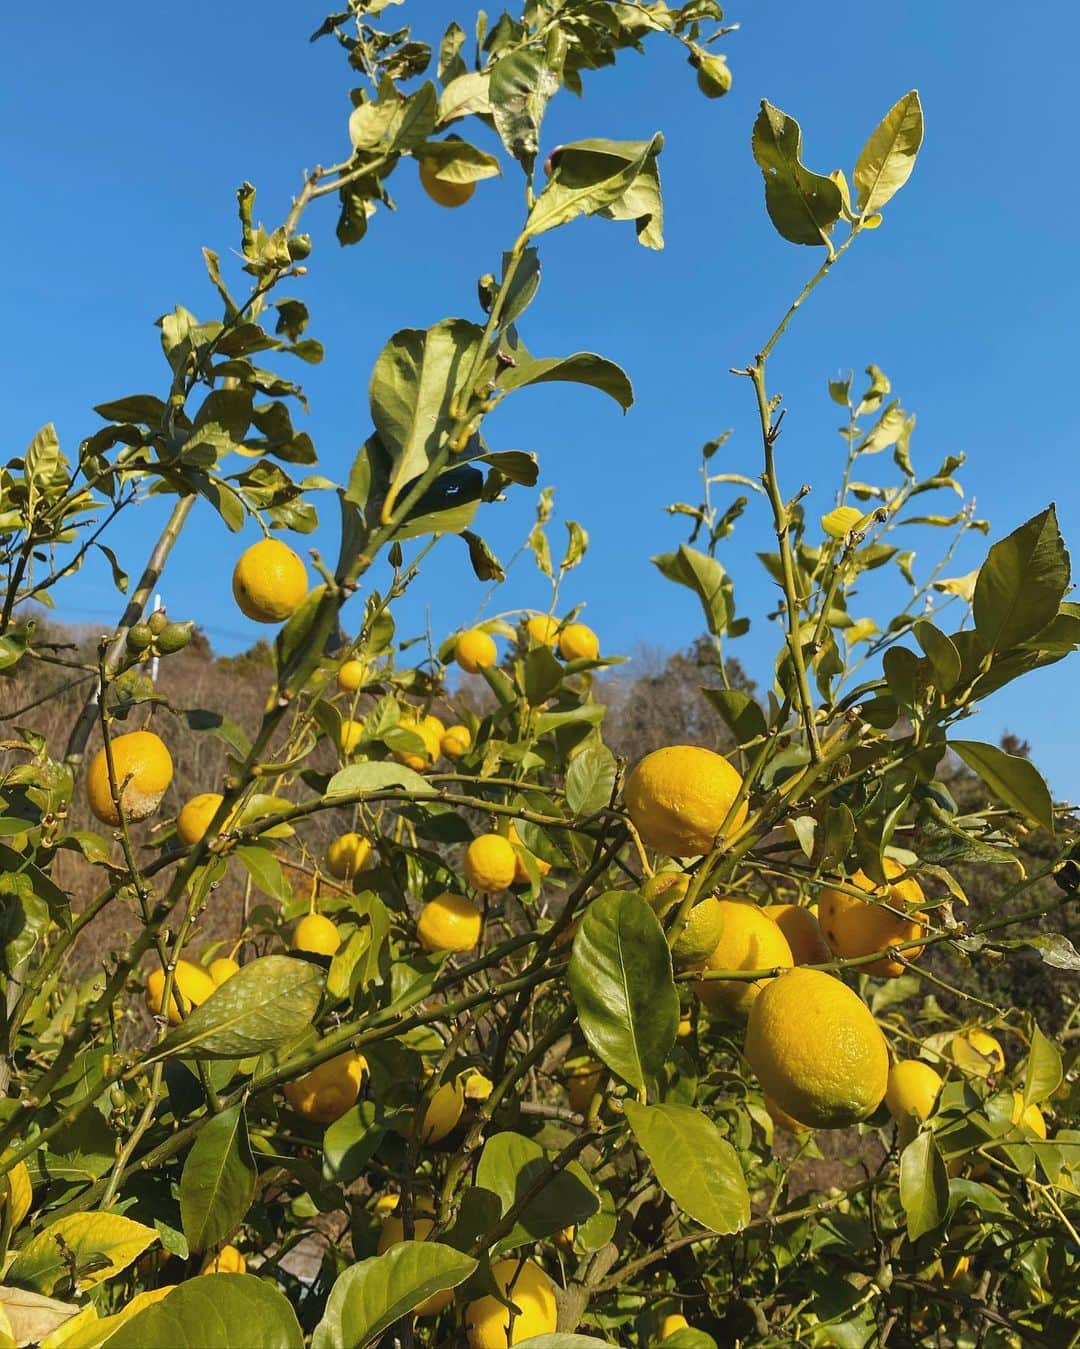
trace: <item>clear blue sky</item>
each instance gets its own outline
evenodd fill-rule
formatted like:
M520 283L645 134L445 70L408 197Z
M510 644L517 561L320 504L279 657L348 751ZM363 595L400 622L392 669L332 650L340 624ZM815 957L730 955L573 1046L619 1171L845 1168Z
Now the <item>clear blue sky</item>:
M841 448L824 384L836 371L879 363L919 422L912 452L927 471L954 450L970 454L963 480L999 537L1056 496L1066 534L1080 557L1080 497L1076 492L1077 216L1073 53L1080 38L1076 8L1055 0L1028 17L968 0L896 7L839 0L827 8L763 0L728 10L743 30L726 41L735 90L719 103L702 99L677 47L660 43L589 79L585 101L561 94L549 115L545 145L587 136L641 138L662 129L668 249L658 256L636 247L630 226L580 222L544 244L544 284L522 334L537 355L596 349L627 366L640 396L628 417L597 393L553 386L518 394L488 424L492 447L538 450L544 484L556 484L558 512L587 526L593 547L565 590L566 602L583 601L607 653L684 645L701 629L693 597L663 581L647 559L684 536L661 506L694 496L700 443L733 426L723 467L759 472L749 387L726 371L751 356L820 255L782 242L767 222L748 135L762 96L801 119L808 161L817 169L850 168L865 136L895 98L917 85L927 113L927 139L914 177L889 210L885 228L859 242L808 307L775 358L772 381L790 406L780 450L785 489L815 483L811 512L825 511ZM344 156L349 73L334 43L306 44L322 6L269 0L257 6L192 0L182 8L112 0L87 21L80 7L61 4L46 25L29 4L4 5L0 22L6 211L4 352L7 454L17 454L39 424L53 419L69 452L98 424L92 404L137 391L163 392L165 369L152 320L179 301L206 318L216 313L198 250L235 248L234 188L246 177L259 187L258 216L276 224L304 167ZM361 247L339 250L329 201L308 219L316 240L310 279L299 287L329 359L305 373L322 473L341 479L369 428L366 388L373 358L392 331L456 314L475 317L475 280L516 236L521 193L514 177L482 185L471 208L449 213L426 201L408 164L390 180L400 210L378 215ZM163 590L174 617L197 616L221 650L237 650L261 634L234 610L228 580L241 543L205 507L176 554ZM1007 728L1028 738L1056 793L1080 796L1071 710L1076 661L1036 675L990 701L971 732L992 740ZM752 633L732 648L754 676L767 680L774 638L763 616L775 599L752 555L768 545L766 512L758 500L723 553ZM403 607L401 632L421 632L429 610L435 639L474 617L486 594L452 539ZM103 566L88 567L65 591L64 616L98 622L119 609ZM532 494L519 491L478 521L504 562L514 553L532 517ZM523 558L493 607L547 606L546 584ZM153 505L133 516L120 540L124 562L137 573L161 517ZM866 463L865 478L888 481L887 455ZM974 541L953 569L959 575L981 559ZM860 612L882 613L869 585ZM439 16L465 18L461 6L444 4ZM934 538L913 540L928 561Z

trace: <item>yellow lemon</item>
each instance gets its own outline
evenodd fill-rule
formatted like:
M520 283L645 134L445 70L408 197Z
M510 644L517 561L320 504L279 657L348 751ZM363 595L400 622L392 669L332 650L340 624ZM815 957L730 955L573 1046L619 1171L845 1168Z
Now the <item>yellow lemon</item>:
M315 1123L331 1124L353 1106L358 1098L367 1063L364 1057L352 1051L346 1051L321 1064L296 1081L284 1084L284 1093L292 1110Z
M392 1213L384 1219L376 1253L381 1255L404 1240L404 1224L401 1218ZM420 1200L415 1206L412 1241L423 1242L428 1239L434 1226L434 1222L429 1205ZM421 1317L429 1317L437 1315L453 1301L453 1289L445 1289L437 1292L416 1307L414 1312ZM394 1208L400 1206L395 1202Z
M240 971L240 965L236 960L229 957L220 957L213 960L208 967L208 972L215 986L220 986Z
M693 1025L691 1015L685 1014L680 1017L677 1029L677 1038L686 1038L692 1035L693 1031Z
M885 1098L887 1107L895 1120L900 1121L912 1116L921 1121L925 1120L932 1112L942 1085L942 1078L929 1064L917 1059L907 1059L893 1064L889 1071Z
M762 911L778 925L788 942L795 965L827 963L833 956L823 934L816 914L808 908L791 904L765 905Z
M294 928L292 938L292 949L299 951L327 956L333 956L341 945L341 936L333 922L322 914L310 913L299 920Z
M676 858L708 853L743 783L739 773L727 760L712 751L694 746L667 746L645 756L630 773L625 790L626 806L632 821L643 841L659 852ZM738 830L746 816L746 803L741 804L735 814L728 831Z
M459 666L468 673L477 673L480 669L493 667L497 660L497 650L495 642L489 634L477 628L464 631L458 638L455 647L455 658Z
M116 783L124 816L129 821L143 821L156 810L173 778L173 762L165 743L155 734L148 731L136 731L117 737L110 742ZM106 750L102 748L96 753L89 766L86 785L89 806L94 815L102 822L114 826L120 824L120 816L111 794Z
M230 1244L226 1244L214 1255L208 1256L200 1271L200 1275L222 1274L245 1274L247 1267L245 1257L236 1247Z
M233 575L233 592L237 605L248 618L261 623L279 623L291 616L306 596L308 585L305 565L299 556L279 539L263 539L246 550L237 562Z
M955 1064L965 1072L984 1077L1004 1072L1006 1063L1001 1043L991 1034L981 1028L975 1027L953 1036L948 1047Z
M428 1099L420 1132L420 1141L425 1144L438 1143L453 1131L460 1119L465 1106L465 1089L462 1080L454 1079L442 1083Z
M444 181L437 176L438 165L431 159L420 159L418 163L419 167L419 179L426 194L435 202L441 206L449 208L457 208L468 202L474 193L476 185L475 181L461 183Z
M531 857L537 873L541 878L547 875L551 869L551 864L531 853L522 842L515 825L511 823L508 832L508 839L515 852L515 864L514 883L520 885L529 884L531 879L525 861L525 857Z
M1048 1135L1045 1119L1038 1105L1034 1103L1024 1106L1023 1095L1020 1091L1014 1091L1011 1119L1014 1125L1019 1125L1024 1131L1032 1133L1044 1141Z
M686 1318L680 1314L668 1314L661 1321L658 1332L658 1336L661 1341L673 1335L680 1330L689 1328L689 1324Z
M563 658L568 661L583 660L596 660L599 656L599 639L596 633L586 625L581 623L573 623L566 626L558 635L558 649Z
M474 838L466 850L464 866L469 884L476 890L483 893L493 893L506 889L514 882L517 865L517 857L510 842L499 834L485 833Z
M557 1308L554 1285L543 1270L531 1260L521 1261L514 1256L494 1262L491 1271L497 1286L519 1311L512 1317L507 1307L494 1296L485 1296L467 1305L464 1314L466 1334L470 1349L504 1349L536 1336L555 1333L557 1325Z
M525 626L527 634L532 641L540 645L554 646L558 638L559 621L548 615L533 615L527 621Z
M463 757L472 746L472 735L467 725L457 724L447 728L440 741L440 748L443 755L450 759L457 759Z
M483 918L476 906L465 896L448 892L437 896L423 906L417 922L417 935L425 949L432 952L441 951L466 952L475 948L479 942Z
M206 1001L215 990L216 985L210 975L199 966L180 959L175 966L168 1018L170 1025L177 1025L181 1022L180 1003L184 1005L185 1014L195 1007ZM156 1015L161 1015L166 977L165 971L158 965L148 974L145 997L146 1005ZM179 1001L176 995L179 990Z
M10 1204L10 1231L14 1232L24 1220L32 1205L32 1186L28 1169L25 1162L20 1161L9 1170L0 1185L0 1214L6 1204ZM5 1160L10 1154L10 1149L5 1152Z
M809 1126L802 1123L786 1112L774 1101L766 1095L764 1099L765 1108L776 1127L795 1134L811 1131Z
M833 539L844 540L860 523L864 517L864 512L856 507L842 506L836 508L822 517L821 524L824 533Z
M721 929L719 941L704 962L704 970L748 970L790 967L793 963L791 950L783 934L758 906L747 902L727 899L716 901ZM768 978L751 981L697 980L694 987L701 999L714 1013L745 1018Z
M843 1128L868 1117L875 1111L885 1095L890 1065L886 1040L867 1006L841 981L822 971L799 967L785 972L765 986L751 1007L744 1052L766 1095L792 1117L814 1128Z
M346 693L354 693L365 684L367 676L367 664L359 659L349 659L342 664L337 673L336 681L339 691Z
M224 798L220 793L202 793L191 798L182 808L177 817L176 824L176 833L181 842L187 846L191 846L201 841Z
M353 831L335 838L327 847L326 856L327 869L333 877L343 880L350 879L362 870L367 863L372 851L371 841Z
M346 718L341 721L338 738L339 748L344 755L349 756L358 748L364 736L364 727L362 722Z
M713 897L707 897L698 901L691 910L684 928L671 946L672 961L680 968L698 968L706 962L721 942L724 926L724 911L719 901Z
M860 868L848 879L851 886L877 898L880 902L865 901L836 889L822 889L819 899L819 914L822 930L833 952L843 958L859 957L919 938L925 931L925 926L917 918L907 916L907 911L922 903L925 895L915 878L896 879L905 869L891 857L883 858L883 869L888 885L879 889ZM860 967L861 972L882 977L896 977L903 973L904 965L898 960L884 956ZM914 961L921 953L922 947L914 947L902 952L907 961Z
M581 1115L585 1113L598 1089L604 1074L604 1065L595 1059L588 1059L568 1067L566 1075L566 1086L570 1108Z

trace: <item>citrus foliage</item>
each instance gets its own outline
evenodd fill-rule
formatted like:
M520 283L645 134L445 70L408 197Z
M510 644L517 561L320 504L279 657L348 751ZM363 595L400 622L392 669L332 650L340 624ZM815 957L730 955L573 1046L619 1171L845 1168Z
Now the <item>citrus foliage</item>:
M428 1345L813 1344L1060 1344L1075 1316L1080 1139L1073 1060L1030 1017L967 994L962 1021L944 1014L921 954L937 948L976 972L1028 943L1061 975L1067 1029L1076 950L1043 921L1074 902L1073 822L1027 759L956 732L979 700L1080 644L1080 612L1052 506L993 545L976 573L948 574L957 541L986 523L924 502L960 490L957 456L925 475L912 454L913 423L879 368L828 385L845 418L840 492L820 518L780 487L781 406L765 384L769 355L812 290L887 208L912 171L924 129L917 94L905 95L870 134L848 178L807 169L798 122L765 102L751 136L770 218L784 240L825 251L820 267L745 370L760 424L761 474L712 471L723 437L703 448L704 501L668 508L691 521L688 542L653 560L665 577L697 594L717 679L704 691L736 744L730 756L675 743L629 765L607 748L596 682L618 657L557 597L589 542L576 522L557 567L549 541L552 493L541 492L529 544L551 601L451 634L415 665L395 634L394 607L433 548L464 541L479 581L499 582L503 569L474 527L487 504L538 482L537 456L498 447L496 408L519 388L568 380L631 406L626 373L596 353L534 357L524 344L545 235L585 215L631 223L646 249L661 247L660 135L642 143L589 139L540 155L543 111L560 89L583 93L589 72L666 39L680 43L706 97L729 88L719 7L562 0L447 29L436 51L405 27L383 28L388 0L354 0L322 25L365 83L352 93L347 159L311 173L280 226L257 224L253 186L239 188L241 279L207 249L212 317L178 307L159 321L166 373L158 393L125 394L97 406L104 424L68 459L48 425L0 473L0 669L16 687L32 661L88 695L62 746L34 732L32 703L14 716L0 792L4 977L0 1343L57 1345ZM480 313L391 334L370 376L371 430L344 485L291 474L316 463L292 363L321 359L298 287L317 248L300 223L322 197L337 200L339 243L360 244L413 160L433 208L481 210L486 180L513 171L525 184L520 230L479 286ZM206 503L220 518L238 607L274 629L272 692L257 726L168 702L149 673L190 641L193 625L144 612L178 534ZM105 551L121 591L130 585L102 530L151 493L176 498L168 524L92 665L37 635L32 614L95 549ZM781 645L764 703L727 680L729 647L748 627L718 552L752 499L713 500L743 487L768 516ZM180 720L227 742L228 773L189 801L171 803L170 727ZM71 981L91 923L111 905L138 915L139 935L84 982ZM249 894L232 945L206 944L199 924L228 873L245 875ZM337 560L296 551L317 522L314 495L334 491L340 526ZM994 805L965 814L945 784L949 747L986 785ZM963 888L966 863L1001 864L1013 882L999 910ZM912 525L946 530L944 557L929 567L904 542ZM1032 873L1017 860L1032 829L1054 837L1044 867ZM820 1183L830 1137L851 1162L839 1184ZM311 823L330 816L337 836L325 854L311 848ZM228 542L251 519L265 537L246 550ZM94 881L72 906L72 857ZM1050 876L1056 899L1015 903ZM890 618L886 606L890 575L907 596ZM102 829L72 826L84 798Z

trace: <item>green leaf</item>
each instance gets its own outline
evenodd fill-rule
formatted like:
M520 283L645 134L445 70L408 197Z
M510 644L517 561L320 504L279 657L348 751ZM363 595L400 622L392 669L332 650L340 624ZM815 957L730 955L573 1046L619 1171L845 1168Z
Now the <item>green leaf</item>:
M754 158L764 174L767 211L777 231L788 241L803 245L828 245L828 236L842 212L842 197L839 187L828 177L811 172L801 163L802 132L797 121L763 100L753 131L752 146Z
M1058 1089L1063 1079L1063 1066L1060 1051L1041 1031L1038 1026L1034 1024L1025 1071L1023 1094L1024 1105L1046 1101Z
M1036 767L1026 758L1009 754L990 744L954 739L948 743L969 768L976 772L994 794L1033 823L1054 833L1053 803L1048 787Z
M373 1101L365 1099L359 1102L326 1129L323 1141L323 1175L326 1180L348 1185L363 1173L385 1135L385 1126L377 1121L377 1107Z
M716 636L724 633L733 616L734 600L732 583L722 565L713 558L684 544L676 552L654 556L651 560L666 578L693 590L697 594L703 610L709 632Z
M236 848L235 853L257 887L265 894L272 898L284 901L292 898L292 890L286 881L277 858L266 848L254 846L242 846Z
M568 1333L554 1333L531 1337L526 1340L518 1342L517 1349L610 1349L610 1342L590 1336Z
M747 692L736 689L719 689L707 687L702 689L703 694L721 716L739 744L745 744L767 734L767 727L763 711L755 698Z
M268 955L247 963L201 1005L193 1009L184 1022L169 1033L146 1062L181 1054L200 1059L240 1059L273 1050L295 1038L312 1024L322 995L323 972L311 962L282 955Z
M32 1237L19 1251L5 1275L7 1282L29 1286L48 1295L68 1280L69 1262L73 1257L80 1290L94 1285L122 1271L158 1239L156 1230L114 1213L80 1212L56 1220Z
M334 774L326 788L325 797L329 798L381 791L393 787L403 788L413 796L430 796L435 794L434 788L418 773L404 765L381 761L371 761L351 765Z
M255 1196L257 1173L249 1142L244 1107L238 1104L213 1117L199 1133L183 1167L180 1184L180 1207L184 1234L192 1251L203 1251L230 1236L243 1220Z
M221 1274L190 1279L178 1285L161 1301L141 1310L107 1340L109 1349L208 1349L248 1349L257 1344L260 1349L303 1349L304 1339L296 1315L286 1297L269 1281L249 1274Z
M583 1169L573 1161L565 1168L549 1176L543 1186L518 1215L513 1230L497 1244L497 1251L511 1250L549 1236L565 1227L582 1223L599 1210L599 1199ZM485 1145L477 1167L476 1186L499 1196L501 1216L522 1199L534 1184L544 1180L549 1167L549 1157L537 1142L511 1131L504 1131L492 1136Z
M663 146L663 136L656 135L648 142L589 141L562 147L550 180L539 196L526 222L525 236L533 237L563 225L583 214L595 214L611 207L623 197L652 160L656 158Z
M436 1242L403 1241L381 1255L352 1265L339 1276L331 1291L323 1317L316 1328L312 1340L312 1349L362 1349L402 1317L439 1291L456 1287L470 1277L477 1267L477 1261L446 1245Z
M463 110L479 111L476 105L479 99L484 112L490 111L496 129L506 149L528 172L532 170L538 150L540 125L548 101L558 88L558 78L545 61L544 54L531 47L524 47L499 58L491 68L485 89L475 80L463 89L459 86L449 107L440 106L440 117L463 116ZM451 96L448 88L443 97L449 101Z
M519 346L513 352L515 364L505 369L497 378L498 387L507 391L545 382L570 382L592 387L609 394L625 412L633 404L634 398L632 386L626 374L618 365L593 353L583 352L563 358L536 359Z
M908 1237L911 1242L941 1225L947 1214L949 1198L949 1185L947 1171L932 1132L923 1130L904 1149L900 1159L900 1199L906 1215Z
M449 184L470 183L501 175L501 167L497 158L455 137L440 141L429 141L416 152L419 159L434 168L434 178Z
M959 680L962 666L961 658L954 643L931 622L925 620L915 623L913 631L916 638L930 662L934 686L943 693L949 692Z
M1033 637L1056 617L1060 602L1069 587L1071 561L1062 541L1054 506L1050 507L991 547L975 583L973 609L976 630L986 650L1002 652Z
M863 218L879 211L907 181L913 170L916 157L922 142L924 126L922 107L917 91L911 91L898 101L872 133L860 153L853 172L857 208Z
M601 895L588 907L574 941L568 976L582 1030L592 1050L611 1070L640 1092L659 1074L676 1037L679 1003L673 980L670 951L656 914L635 891L612 892Z
M728 1234L741 1230L750 1219L750 1196L736 1152L714 1123L693 1106L674 1104L644 1106L627 1098L623 1111L639 1145L648 1157L664 1190L687 1215L717 1233Z
M1080 953L1065 934L1052 932L1035 934L1022 939L1022 944L1032 948L1039 952L1043 962L1051 967L1080 972ZM1010 854L1006 860L1014 860Z
M579 817L598 811L609 804L614 786L616 774L616 764L613 754L601 743L588 744L573 758L567 771L565 788L567 803L574 815Z

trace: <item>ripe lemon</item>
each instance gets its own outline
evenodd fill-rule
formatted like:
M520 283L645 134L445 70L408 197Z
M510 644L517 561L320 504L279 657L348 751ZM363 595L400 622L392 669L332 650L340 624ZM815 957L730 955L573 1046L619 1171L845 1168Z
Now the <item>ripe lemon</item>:
M353 754L360 744L364 736L364 727L362 722L346 718L341 720L338 739L339 750L346 756Z
M761 908L749 902L726 899L717 901L721 926L720 939L704 963L704 970L748 970L789 967L794 963L786 938L776 924L766 916ZM716 1014L744 1018L769 980L764 978L753 981L698 980L694 985L699 997Z
M559 652L566 661L585 660L598 660L600 648L598 635L584 623L572 623L563 628L558 637Z
M713 897L707 897L698 901L691 910L685 926L671 947L672 959L678 968L698 968L706 962L722 941L724 925L724 911L719 901Z
M341 936L333 922L328 918L317 913L309 913L300 919L293 930L292 945L294 950L327 956L333 956L341 945Z
M964 1072L984 1077L1003 1072L1006 1065L1004 1053L1000 1043L993 1035L981 1028L975 1027L954 1035L949 1043L949 1051L954 1061Z
M691 879L688 874L678 870L658 871L646 880L642 888L642 895L661 919L685 897Z
M692 1035L693 1031L693 1025L691 1015L685 1014L680 1017L677 1029L677 1038L686 1038Z
M381 1255L404 1240L404 1224L402 1219L393 1212L384 1219L377 1247L377 1254ZM430 1205L421 1199L415 1206L415 1213L411 1240L421 1242L427 1241L434 1226ZM415 1308L415 1315L422 1317L431 1317L437 1315L453 1301L453 1289L445 1289L435 1293ZM400 1205L395 1203L395 1210Z
M214 992L216 985L210 975L200 967L188 961L178 960L175 967L173 981L173 992L168 1013L168 1024L177 1025L181 1022L180 1002L183 1003L185 1014L205 1001ZM159 965L150 971L147 980L145 999L147 1007L156 1015L161 1015L166 977L165 972ZM175 995L179 991L179 1001Z
M557 1308L554 1285L543 1270L531 1260L521 1261L514 1256L494 1262L491 1271L498 1288L520 1311L511 1319L511 1311L493 1296L485 1296L467 1305L464 1314L466 1334L470 1349L504 1349L536 1336L554 1334L557 1324Z
M475 181L460 183L444 181L436 176L438 166L433 159L420 159L418 163L419 169L419 179L424 190L431 199L442 207L457 208L467 203L473 195L476 185Z
M213 960L208 967L208 972L215 986L219 987L229 979L239 972L240 966L236 960L229 957L220 957Z
M237 605L248 618L261 623L279 623L291 616L306 596L308 587L306 570L303 561L289 546L277 539L264 539L245 550L237 562L233 575L233 592Z
M437 896L423 906L417 922L417 935L425 949L432 952L442 951L465 952L474 949L479 942L482 924L481 913L471 901L463 895L446 892Z
M508 839L515 852L515 864L514 883L521 885L530 883L531 879L525 861L526 856L531 858L537 873L541 878L547 875L551 869L551 864L531 853L522 842L515 825L511 823L508 832Z
M29 1172L25 1162L19 1161L6 1173L6 1189L0 1181L0 1214L2 1214L4 1206L10 1203L10 1231L14 1232L24 1219L32 1206L32 1185ZM9 1149L4 1158L11 1154Z
M889 1070L885 1099L890 1113L898 1122L912 1116L921 1121L925 1120L932 1112L942 1085L941 1076L928 1064L918 1058L898 1061Z
M645 756L630 773L625 790L625 801L631 820L645 844L670 857L686 857L704 854L713 849L714 841L743 783L739 773L725 758L709 750L692 746L667 746ZM737 811L727 831L738 830L746 816L745 802Z
M110 742L116 784L125 818L130 821L143 821L156 810L173 778L173 762L165 743L155 734L148 731L136 731L117 737ZM102 822L114 826L120 824L120 816L111 795L106 751L103 747L94 756L88 770L86 787L89 806L94 815Z
M220 793L202 793L191 798L182 808L177 817L176 824L176 833L181 842L186 846L191 846L201 841L224 798Z
M661 1341L673 1335L680 1330L689 1328L689 1324L686 1318L680 1314L668 1314L661 1321L658 1332L658 1336Z
M585 1114L600 1085L604 1072L604 1065L595 1059L587 1059L568 1067L566 1075L566 1086L570 1108L580 1114Z
M763 906L763 912L776 923L787 940L790 947L795 965L827 963L833 956L823 934L817 916L808 908L791 904Z
M337 673L336 681L339 691L346 693L354 693L364 685L367 675L367 664L359 659L349 659L342 664Z
M365 1057L352 1051L346 1051L321 1064L296 1081L284 1084L284 1093L292 1109L302 1116L317 1123L332 1124L356 1103L367 1064Z
M776 1127L795 1134L811 1131L810 1126L802 1123L786 1112L766 1094L764 1101L766 1110Z
M839 980L822 971L794 967L766 985L751 1007L744 1053L767 1095L789 1115L813 1128L843 1128L871 1115L885 1096L890 1062L885 1038L866 1005Z
M526 631L530 639L538 645L554 646L558 638L559 623L557 619L548 615L534 615L526 621Z
M497 650L495 642L489 634L477 628L464 631L458 638L455 647L455 658L459 666L467 672L475 674L482 668L491 668L497 663Z
M1047 1139L1048 1133L1045 1119L1038 1105L1034 1103L1024 1106L1023 1095L1020 1091L1014 1091L1011 1118L1013 1125L1019 1125L1024 1131L1032 1133L1042 1140Z
M514 881L517 864L517 857L510 842L499 834L485 833L474 838L466 850L464 866L469 884L476 890L483 893L494 893L508 888Z
M450 759L457 759L463 757L472 746L472 735L467 725L457 724L446 729L440 740L440 748L443 755Z
M327 869L334 878L342 880L350 879L362 870L367 863L372 851L372 846L369 840L354 832L350 832L337 837L327 846L326 857Z
M214 1255L207 1257L200 1271L200 1275L223 1274L244 1274L247 1269L245 1257L236 1247L230 1244L226 1244Z
M420 1141L425 1144L438 1143L453 1131L460 1119L465 1106L465 1089L463 1080L454 1079L443 1083L433 1092L427 1103L420 1132Z
M881 902L869 902L834 889L823 889L818 900L821 927L832 950L837 956L849 958L862 956L919 938L925 931L925 926L917 918L905 916L907 910L923 903L923 892L917 881L910 877L894 882L895 877L902 875L904 868L890 857L883 858L883 872L890 883L878 889L860 868L850 878L849 885L878 898ZM860 967L862 972L883 977L896 977L903 973L904 965L896 959L884 957ZM903 952L906 961L914 961L921 953L922 947L915 947Z

